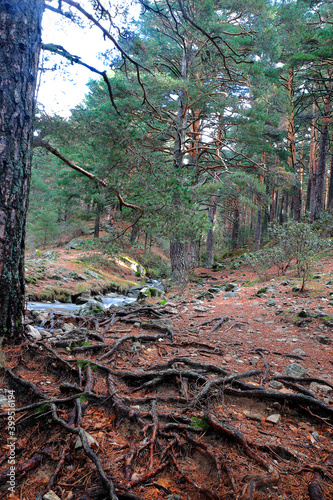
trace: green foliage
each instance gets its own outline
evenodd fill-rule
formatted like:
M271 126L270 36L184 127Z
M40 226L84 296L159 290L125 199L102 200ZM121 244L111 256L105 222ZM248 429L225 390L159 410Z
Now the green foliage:
M192 421L191 425L195 428L198 429L202 429L203 431L207 431L210 427L210 426L205 418L192 417L191 419Z
M87 360L77 360L77 365L80 366L83 371L86 371L87 367L91 365L91 362Z
M143 254L143 255L139 257L141 263L146 270L146 275L151 278L156 279L166 278L170 277L171 273L170 265L168 261L161 257L150 252L148 252Z
M34 409L34 413L45 414L49 407L49 404L48 403L44 403L46 404L43 404Z
M244 261L252 266L252 267L259 275L272 266L276 266L279 274L283 274L294 260L297 270L297 274L302 280L301 292L303 291L306 281L308 281L314 269L314 265L318 258L321 251L332 247L332 241L328 239L324 239L317 235L310 224L291 221L282 225L272 224L269 229L269 235L274 244L273 247L264 249L254 253L244 255Z

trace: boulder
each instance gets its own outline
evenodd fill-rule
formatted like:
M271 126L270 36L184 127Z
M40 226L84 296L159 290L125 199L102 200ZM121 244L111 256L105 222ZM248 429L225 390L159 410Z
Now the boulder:
M293 363L289 365L283 371L284 376L285 375L295 377L303 377L306 373L306 371L304 367L296 363Z
M137 299L138 301L148 299L146 298L155 297L165 297L165 293L157 288L149 286L144 286L140 291Z
M26 327L26 331L27 335L33 339L38 341L42 339L42 335L41 334L37 329L30 325L27 325Z
M67 244L65 248L68 249L74 249L79 248L85 244L85 240L84 240L80 238L74 238Z
M103 305L99 302L93 299L88 300L88 301L75 311L75 314L79 316L92 316L97 315L103 313L105 313L105 309Z

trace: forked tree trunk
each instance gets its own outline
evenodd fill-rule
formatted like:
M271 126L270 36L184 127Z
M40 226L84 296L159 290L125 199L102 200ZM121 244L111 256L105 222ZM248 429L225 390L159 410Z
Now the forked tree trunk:
M24 261L26 218L28 203L32 152L33 124L38 63L41 44L41 23L44 4L43 0L12 0L0 3L0 38L1 42L0 55L0 211L0 333L6 343L19 343L22 337L23 330L24 296L25 291L24 280Z

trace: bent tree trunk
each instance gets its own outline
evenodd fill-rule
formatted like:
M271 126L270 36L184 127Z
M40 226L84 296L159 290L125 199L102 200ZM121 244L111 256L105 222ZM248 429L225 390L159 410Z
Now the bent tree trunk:
M23 327L24 297L24 265L25 231L30 179L34 108L38 64L41 41L41 24L44 2L40 0L10 0L0 3L0 160L0 335L4 337L5 342L18 342L22 339Z

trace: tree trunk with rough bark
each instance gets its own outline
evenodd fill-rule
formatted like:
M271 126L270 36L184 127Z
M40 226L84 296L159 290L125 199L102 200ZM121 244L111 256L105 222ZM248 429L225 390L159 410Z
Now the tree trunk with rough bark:
M326 173L326 164L329 133L330 112L331 104L332 83L329 81L328 87L328 91L327 96L325 100L325 105L320 147L317 178L315 198L315 203L314 218L317 219L321 218L322 213L324 209L325 175ZM329 80L333 72L329 71Z
M44 4L43 0L9 0L0 2L0 169L0 331L6 343L17 343L21 341L23 332L24 294L24 262L26 217L28 205L32 151L33 125L36 86L39 56L41 44L41 24Z
M333 208L333 150L331 154L330 173L329 189L328 194L328 209L332 210ZM333 130L332 132L332 142L333 140Z

